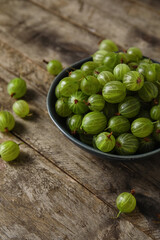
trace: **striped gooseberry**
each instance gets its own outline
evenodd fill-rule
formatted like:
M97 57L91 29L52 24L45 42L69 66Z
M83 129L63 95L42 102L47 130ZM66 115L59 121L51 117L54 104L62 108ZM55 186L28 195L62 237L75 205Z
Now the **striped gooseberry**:
M118 154L123 155L131 155L135 153L138 149L139 145L139 141L138 140L135 136L130 133L124 133L120 135L119 135L116 140L115 149Z
M143 75L136 71L131 71L127 73L126 73L123 78L123 83L126 87L128 90L133 91L137 91L141 89L144 83L144 79Z
M130 71L130 69L128 65L123 63L124 64L120 64L116 65L116 66L113 71L113 72L115 79L115 80L120 81L122 81L125 74Z
M7 89L8 93L10 96L16 98L14 99L18 99L24 96L27 90L26 82L21 78L15 78L11 80L8 84Z
M8 162L16 159L18 156L20 152L19 145L13 141L6 141L0 144L0 156L2 159L3 160Z
M19 117L23 118L30 115L29 112L30 111L29 106L27 102L23 100L19 100L17 101L13 104L12 108L16 115L20 116Z
M86 114L83 118L81 128L88 134L97 134L101 132L106 128L107 120L106 116L102 113L97 111L92 111L94 112L90 112Z
M13 116L10 112L6 111L0 111L0 131L2 132L6 132L10 131L14 128L15 124L15 121Z
M115 139L113 135L111 134L113 133L107 132L103 132L99 134L98 135L95 140L96 147L101 151L104 152L108 152L112 151L115 146Z
M134 120L131 125L131 131L133 135L137 137L142 138L149 136L153 131L154 127L153 123L150 119L146 118L138 118Z
M118 216L117 214L117 219L121 213L130 213L135 209L136 205L136 199L133 195L132 193L124 192L122 193L117 197L116 202L117 207L119 211Z
M101 41L99 45L99 49L101 50L105 50L109 52L113 52L116 51L114 52L118 51L118 48L116 44L112 41L108 39L105 39Z
M56 102L55 105L55 109L57 114L62 117L68 117L72 112L69 107L68 104L68 98L62 97L63 98L59 98Z
M57 60L52 60L48 62L47 63L47 68L48 72L52 75L57 75L61 72L63 68L61 62Z

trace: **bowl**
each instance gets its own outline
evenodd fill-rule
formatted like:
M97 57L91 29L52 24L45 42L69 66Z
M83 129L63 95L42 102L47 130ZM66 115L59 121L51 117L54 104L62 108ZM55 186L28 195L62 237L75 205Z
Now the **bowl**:
M53 122L64 135L70 140L78 146L83 149L92 154L104 159L109 160L123 161L140 160L150 158L154 158L158 159L160 155L160 148L159 148L147 153L131 155L127 155L123 156L109 153L105 153L98 150L82 142L74 136L70 134L70 133L66 125L66 123L65 119L58 116L55 110L55 103L57 99L55 95L55 89L57 85L60 81L63 78L68 76L68 73L74 69L79 69L83 63L87 62L88 61L92 61L92 57L88 57L77 62L65 69L56 77L55 78L50 87L47 97L47 108L49 115ZM156 61L152 60L152 61L157 63Z

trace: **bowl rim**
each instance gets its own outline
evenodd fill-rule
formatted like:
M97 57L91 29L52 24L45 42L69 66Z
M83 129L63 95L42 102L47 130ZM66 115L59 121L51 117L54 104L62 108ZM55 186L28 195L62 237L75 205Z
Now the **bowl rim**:
M92 61L92 56L85 58L72 64L68 67L62 70L54 79L50 86L47 96L46 103L48 112L51 119L59 130L71 141L77 145L81 148L92 153L93 154L103 158L104 160L104 156L107 160L122 161L128 161L142 159L147 158L158 153L160 153L160 148L154 150L150 152L140 154L130 155L119 155L108 153L103 152L88 145L82 142L78 139L69 133L64 127L59 125L59 123L56 119L53 113L52 114L51 101L52 99L55 94L55 88L59 82L64 76L67 73L74 69L79 69L79 66L88 61ZM160 63L156 61L152 59L150 59L155 63ZM143 58L147 58L148 57L143 56Z

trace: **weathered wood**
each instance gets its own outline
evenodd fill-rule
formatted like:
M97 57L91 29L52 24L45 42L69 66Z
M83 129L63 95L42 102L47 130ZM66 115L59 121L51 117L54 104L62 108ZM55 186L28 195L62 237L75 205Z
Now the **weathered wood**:
M144 4L137 4L133 1L124 0L122 1L118 0L114 1L114 5L112 0L103 1L103 0L84 1L74 0L55 1L47 0L45 2L42 0L30 0L30 1L55 14L59 16L65 17L68 21L72 21L76 24L78 21L79 26L84 27L90 32L92 32L103 38L108 38L112 39L123 48L127 48L135 45L141 48L145 55L159 59L158 53L160 50L160 33L159 28L160 16L158 12L152 11L144 6Z
M30 82L30 78L27 73L29 69L28 65L30 62L24 56L12 49L9 55L9 46L7 49L8 55L4 55L6 47L6 44L1 43L3 58L8 59L5 64L1 62L5 67L9 69L8 64L12 58L12 71L17 72L16 62L20 62L20 56L23 63L23 72L26 73L26 78L29 90L25 98L31 106L31 111L34 113L30 120L22 120L16 117L16 126L13 133L25 141L42 154L77 181L94 194L109 206L115 209L115 200L118 194L123 191L129 191L133 188L136 188L137 194L142 194L143 200L148 196L151 198L147 202L155 201L155 205L159 200L159 191L157 188L159 186L157 181L156 187L152 183L152 177L147 175L148 179L145 179L146 175L145 171L149 168L142 165L143 173L141 169L143 177L138 173L139 169L135 171L130 168L126 169L121 163L111 163L97 158L81 150L65 138L51 122L46 112L44 111L45 107L45 97L42 93L37 94L37 89L34 89ZM146 210L143 212L143 207L140 208L140 211L133 214L132 218L125 216L126 219L130 221L138 228L154 239L158 239L159 235L159 231L153 221L157 218L155 211L160 211L158 204L153 214L153 207L151 210L148 217ZM10 109L13 102L10 98L6 98L6 84L3 80L4 78L7 82L12 78L16 76L7 72L2 68L0 68L1 74L1 92L1 102L5 109ZM140 212L144 213L145 218L144 218ZM33 63L31 67L35 67ZM140 198L139 204L141 204L141 200ZM156 164L154 166L158 168Z
M65 66L96 51L96 44L100 38L100 34L91 34L92 28L87 32L88 27L81 24L89 12L96 28L99 26L100 31L104 29L98 24L102 21L95 20L95 16L100 17L96 14L93 14L88 6L88 12L83 11L81 19L75 24L72 20L65 21L66 17L60 13L57 18L52 9L51 13L26 1L6 1L1 1L0 16L0 38L22 52L24 55L12 48L1 42L1 48L0 63L3 67L1 69L1 86L2 92L1 97L1 104L7 109L11 109L11 101L9 97L6 101L6 95L3 91L6 91L6 83L17 74L21 73L27 81L29 90L25 98L30 104L33 115L31 119L26 121L16 118L16 126L13 133L23 140L42 155L52 162L69 175L83 186L77 191L88 191L98 197L98 205L101 198L104 204L114 209L116 196L123 191L128 191L132 188L136 188L138 204L138 210L130 216L124 216L129 222L120 223L121 229L126 229L119 237L116 228L119 232L119 227L110 225L110 220L109 220L110 231L104 230L97 234L91 229L92 235L87 229L83 236L75 239L89 239L90 233L93 240L95 239L147 239L143 232L153 239L159 239L159 225L155 223L160 209L159 202L160 198L159 193L159 164L158 159L134 164L111 163L98 159L83 151L68 141L57 129L51 122L45 110L45 96L52 79L42 68L46 68L42 62L44 56L50 59L54 57L60 59ZM125 24L118 30L114 25L117 34L115 38L114 32L107 28L109 36L119 42L117 37L123 30L123 38L120 34L120 42L122 46L126 47L126 33L125 26L131 29L133 28ZM151 54L153 50L153 58L158 57L159 46L155 40L155 47L147 49L149 45L143 40L142 47L146 55ZM27 227L28 223L31 219L27 218L26 229L21 227L21 237L24 231L26 235L32 234L32 229ZM58 227L56 235L52 239L65 239L65 236L59 234L65 230ZM4 205L3 214L9 219L12 215L6 211L7 207ZM18 228L17 225L8 231L15 234ZM21 213L17 206L15 213L20 217ZM36 182L37 191L43 183ZM138 38L139 32L131 36L134 41L134 37ZM34 227L41 228L39 221ZM41 238L51 238L47 234ZM28 170L36 174L30 167ZM73 239L75 235L71 235L69 239ZM3 229L3 236L6 240L5 233ZM101 9L97 8L100 14L101 16ZM153 38L151 34L151 41L153 44ZM46 217L44 222L49 222ZM16 179L22 179L21 175ZM117 20L113 22L117 25ZM7 71L13 72L13 75L8 72ZM71 228L73 232L74 224ZM30 240L34 237L30 235ZM107 16L111 18L112 14ZM30 210L28 215L32 214ZM30 56L28 58L23 55ZM112 22L111 19L107 22ZM52 170L52 163L50 167ZM100 225L97 226L101 229Z
M13 46L34 60L39 64L45 68L45 64L41 62L44 58L48 58L45 60L57 59L61 60L62 63L67 66L72 63L81 59L87 57L95 51L96 46L100 39L96 36L92 35L92 37L87 31L80 29L80 30L75 26L56 16L51 13L49 13L34 5L28 1L22 1L14 0L14 5L12 1L7 0L1 3L0 14L0 38ZM40 15L40 18L36 17ZM12 11L9 10L12 8Z

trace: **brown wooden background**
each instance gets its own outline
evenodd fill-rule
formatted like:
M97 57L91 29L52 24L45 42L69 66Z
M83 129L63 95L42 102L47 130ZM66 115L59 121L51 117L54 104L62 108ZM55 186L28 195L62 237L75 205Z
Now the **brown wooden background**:
M59 59L65 67L97 51L99 41L104 38L112 39L123 49L133 46L141 47L144 55L160 61L160 0L154 0L40 0L0 0L0 107L10 111L14 100L9 97L6 90L7 84L11 79L21 74L27 83L28 90L24 99L28 101L33 115L28 121L15 116L16 120L16 125L12 133L4 134L0 133L0 143L10 138L18 143L24 143L21 147L21 154L17 160L9 164L0 160L0 240L144 240L160 240L160 220L158 216L160 212L160 162L158 158L133 163L121 162L111 162L97 158L80 149L68 140L63 135L50 120L46 108L46 98L49 87L54 78L46 72L46 67L42 60ZM117 213L115 202L117 195L124 191L130 191L133 187L136 191L137 203L136 211L129 215L122 214L118 220L113 218Z

